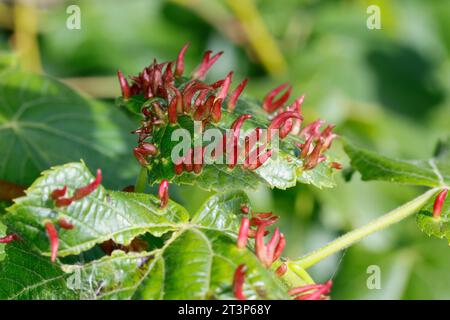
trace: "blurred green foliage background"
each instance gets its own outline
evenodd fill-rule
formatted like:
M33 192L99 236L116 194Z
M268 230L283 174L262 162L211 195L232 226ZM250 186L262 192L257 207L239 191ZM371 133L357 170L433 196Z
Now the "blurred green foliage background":
M119 89L115 76L117 69L133 75L156 58L160 61L173 59L186 41L191 44L186 57L187 70L193 70L206 49L226 52L209 74L210 79L222 78L230 70L235 70L235 83L247 76L251 78L246 93L262 99L268 90L285 81L294 84L294 95L306 94L304 113L307 121L319 117L335 124L340 135L390 156L406 158L426 158L432 153L436 140L450 133L450 6L447 1L429 0L364 1L274 0L106 0L62 1L29 1L33 6L14 5L14 1L0 2L0 51L18 53L18 60L24 68L56 77L88 95L113 105ZM326 260L311 270L317 281L333 278L335 282L332 299L450 299L450 249L445 241L428 238L416 228L414 218L371 237L342 253ZM338 187L330 190L319 190L303 185L286 191L261 189L251 194L257 209L281 214L280 226L288 239L287 256L295 258L322 245L341 234L365 223L410 199L421 191L417 188L393 185L382 182L362 182L356 173L348 184L338 175ZM178 201L193 210L209 195L205 192L192 187L179 187L173 194ZM81 30L66 29L66 8L74 3L81 8ZM366 25L368 6L373 4L381 8L381 30L369 30ZM382 279L381 290L368 290L366 283L368 277L367 268L372 265L380 266ZM344 164L348 162L338 142L334 149Z

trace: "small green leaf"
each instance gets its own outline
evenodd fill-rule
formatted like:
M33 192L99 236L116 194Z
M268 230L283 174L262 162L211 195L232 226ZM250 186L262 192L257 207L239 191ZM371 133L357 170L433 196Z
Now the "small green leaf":
M7 255L4 261L0 262L0 299L40 300L73 299L77 298L75 291L68 289L67 282L70 275L63 272L58 264L51 263L49 259L40 255L32 250L27 246L25 241L16 241L7 245L6 250Z
M437 218L433 217L433 212L434 198L433 198L419 211L416 217L416 221L419 227L423 232L429 236L433 236L442 239L446 238L450 245L450 201L447 199L444 203L442 209L441 216Z
M428 160L402 160L392 159L367 150L359 148L348 142L344 144L345 151L351 159L351 163L354 169L358 170L361 174L363 180L381 180L400 183L433 187L446 185L450 185L450 160L447 153L443 152ZM441 150L446 150L444 146Z

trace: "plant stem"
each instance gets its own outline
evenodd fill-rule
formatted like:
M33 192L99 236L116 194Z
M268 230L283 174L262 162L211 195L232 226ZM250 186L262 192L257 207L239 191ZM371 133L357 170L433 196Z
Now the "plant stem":
M291 262L292 263L298 265L304 269L306 269L314 265L322 260L339 251L348 247L366 237L376 232L384 229L395 223L399 222L409 216L415 213L428 202L427 201L435 195L440 188L434 188L403 205L393 210L379 218L364 226L350 232L334 240L323 247L316 250L298 259Z
M147 168L145 167L141 167L141 169L135 184L135 188L134 192L139 193L143 193L145 190L147 179Z

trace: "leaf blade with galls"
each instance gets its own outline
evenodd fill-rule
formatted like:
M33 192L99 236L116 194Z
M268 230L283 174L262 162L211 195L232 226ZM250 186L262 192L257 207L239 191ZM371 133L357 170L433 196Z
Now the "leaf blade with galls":
M34 239L33 243L39 251L47 255L49 254L48 243L43 227L45 221L56 221L62 217L76 227L72 230L59 230L60 247L58 253L59 257L78 254L110 239L119 244L128 245L134 238L143 233L150 232L156 236L160 236L168 231L176 229L179 225L187 222L189 216L185 209L172 202L164 209L159 209L159 198L149 195L108 191L100 186L89 195L66 206L57 207L51 198L51 193L56 189L68 186L68 193L90 182L94 178L87 168L83 163L70 163L44 172L42 176L26 191L26 196L16 199L14 205L7 209L7 213L2 220L13 230L26 239Z

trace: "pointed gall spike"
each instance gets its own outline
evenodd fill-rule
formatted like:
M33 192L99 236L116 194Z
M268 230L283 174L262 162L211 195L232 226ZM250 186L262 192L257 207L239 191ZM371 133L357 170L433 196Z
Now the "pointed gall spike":
M337 170L341 170L343 167L343 165L341 163L337 162L332 162L330 165L330 167Z
M214 123L216 123L220 121L222 114L222 108L221 110L222 103L222 99L218 99L216 98L214 102L213 106L211 110L211 118Z
M58 221L59 226L63 229L67 230L71 230L74 229L74 225L70 223L65 219L64 218L60 218Z
M268 242L266 248L267 246L267 255L270 260L270 264L272 264L275 251L279 242L280 238L280 233L279 228L275 228L274 234L273 234L271 239Z
M131 94L130 89L128 82L121 71L119 70L118 69L117 74L119 79L119 83L121 88L122 96L125 100L126 99L130 98Z
M216 98L217 99L219 99L224 100L226 97L228 93L229 88L231 84L233 75L233 71L230 71L224 80L222 87L219 93Z
M73 199L71 198L59 198L55 200L55 203L56 207L60 207L69 206L73 201Z
M169 199L169 189L168 191L169 184L168 180L164 179L161 183L158 190L158 196L160 200L160 207L161 209L166 207L168 203Z
M443 189L437 196L434 203L433 210L433 217L435 218L439 218L441 215L444 202L448 192L448 189Z
M281 233L280 236L280 238L274 253L273 260L273 262L277 261L281 256L282 253L284 249L286 244L286 240L284 234Z
M240 208L242 213L244 214L248 214L249 212L249 208L247 204L241 204L241 207Z
M268 141L270 142L274 134L273 130L278 130L285 124L287 120L292 118L302 120L302 116L298 113L294 111L286 111L277 115L271 122L268 128ZM283 132L284 136L283 137L281 132L280 134L280 138L284 138L289 132Z
M204 56L200 65L194 73L193 75L193 79L197 79L202 80L205 78L206 74L208 71L212 66L220 57L223 53L222 51L218 53L212 57L211 56L212 51L208 50L210 51L205 52Z
M188 43L183 46L178 55L176 65L175 73L175 77L180 77L183 75L184 71L184 58L187 48L188 50L189 44L190 43Z
M267 253L267 249L265 244L264 241L264 237L266 232L265 227L265 225L259 225L256 232L255 239L255 252L262 265L267 268L271 267L272 261L272 257L269 257Z
M288 268L286 263L282 263L275 271L275 273L278 277L282 277L287 271Z
M46 232L50 242L51 254L51 262L55 262L56 260L59 244L58 234L56 229L52 222L46 222L45 225Z
M233 169L237 163L238 153L238 144L240 135L240 131L242 126L244 122L253 117L249 114L245 114L240 116L232 123L230 130L231 129L233 132L233 134L231 143L228 143L228 141L225 141L224 146L228 151L230 147L233 148L233 159L228 159L231 157L227 156L228 168ZM226 139L226 136L224 136L224 139Z
M137 147L133 149L133 152L135 157L138 161L143 167L148 165L149 164L148 162L141 153L140 149Z
M250 225L249 220L247 217L243 217L245 218L242 218L241 223L239 230L237 244L238 248L245 248L247 244L248 238L248 234Z
M241 300L246 300L246 298L243 292L243 286L245 281L246 265L242 264L237 267L237 268L234 274L233 281L233 292L236 299Z
M13 233L0 238L0 244L8 244L12 242L20 239L18 235Z
M227 108L228 111L231 112L235 109L238 99L242 92L246 86L248 81L248 78L245 78L235 89L231 94L228 101Z
M72 198L74 200L78 200L84 197L85 197L91 193L101 184L102 178L102 173L101 169L97 169L96 177L91 183L84 187L75 190L75 191Z
M55 189L51 194L51 198L54 200L58 199L59 198L64 197L67 191L67 187L66 184L63 188L59 189Z
M169 123L174 124L177 122L177 107L178 103L176 95L175 97L173 97L168 107L168 115Z
M292 86L291 88L288 83L284 83L271 91L266 95L263 101L263 109L268 113L272 113L276 110L284 105L289 98L290 95L292 90ZM278 100L274 101L274 98L287 87L289 87L287 90Z

